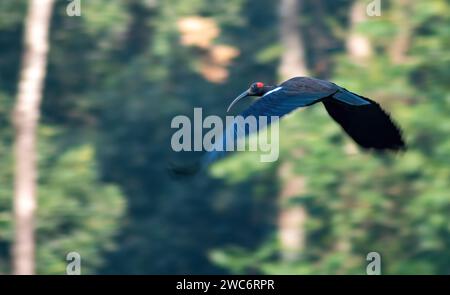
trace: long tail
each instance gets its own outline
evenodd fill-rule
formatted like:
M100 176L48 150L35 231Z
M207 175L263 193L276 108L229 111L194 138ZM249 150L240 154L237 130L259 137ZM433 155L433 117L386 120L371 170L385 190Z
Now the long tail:
M227 128L222 136L221 140L217 141L212 151L205 152L199 160L194 163L186 165L177 165L173 163L169 164L169 173L173 176L177 177L181 177L192 176L202 171L205 171L210 165L219 160L223 158L230 153L227 149L229 140L233 139L232 143L236 144L239 139L238 134L238 128L241 132L243 134L241 138L244 138L253 132L257 132L258 129L251 131L236 123L231 124L233 125L227 127Z
M172 162L168 164L168 170L170 175L176 178L186 177L190 177L207 170L208 167L213 163L222 158L226 155L226 152L218 151L210 151L212 152L207 152L203 154L201 158L192 163L188 164L176 164Z
M202 170L202 166L200 161L194 162L196 163L185 165L180 165L173 163L169 163L168 167L168 171L171 176L175 178L189 177L193 176L197 174Z

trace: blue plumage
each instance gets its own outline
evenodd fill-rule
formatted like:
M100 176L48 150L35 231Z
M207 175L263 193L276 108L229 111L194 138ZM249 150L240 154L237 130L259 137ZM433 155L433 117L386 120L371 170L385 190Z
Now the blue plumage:
M247 96L259 96L260 98L240 114L240 119L247 119L253 116L258 124L256 128L251 129L241 120L235 120L231 125L227 127L221 139L215 144L215 150L205 153L198 167L206 167L227 154L226 147L231 141L235 144L237 140L259 131L261 118L266 118L267 126L298 108L309 106L318 102L323 102L330 116L363 148L381 150L400 150L406 148L399 129L377 103L369 99L349 91L331 82L307 77L295 77L276 86L265 86L262 82L253 83L251 87L239 96L230 104L229 109L241 99Z

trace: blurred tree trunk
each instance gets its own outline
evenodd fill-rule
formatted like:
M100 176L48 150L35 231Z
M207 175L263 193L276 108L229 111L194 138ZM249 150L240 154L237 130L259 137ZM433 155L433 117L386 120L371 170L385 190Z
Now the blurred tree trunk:
M363 22L367 20L366 9L366 3L356 0L351 7L350 12L350 31L346 43L347 51L351 59L357 63L363 64L372 56L373 52L372 46L369 39L365 35L358 32L357 29L358 25Z
M280 28L280 40L283 47L283 51L279 68L279 74L282 80L297 76L307 76L308 72L305 56L305 49L301 33L298 22L299 18L299 11L303 0L281 0L279 8Z
M301 175L295 175L293 171L293 166L290 162L285 162L280 165L278 173L282 184L279 200L280 210L278 220L278 234L281 250L281 255L284 260L293 260L297 259L304 248L305 242L305 235L304 226L307 216L305 208L299 205L292 206L289 201L294 197L298 196L304 193L305 187L305 177ZM280 23L280 37L283 48L280 65L278 70L280 78L284 80L297 76L308 76L307 64L305 56L305 49L298 21L302 0L281 0L279 11Z
M48 34L53 4L54 0L30 0L25 28L24 48L17 100L13 116L13 120L16 134L15 139L15 168L14 201L15 236L13 248L13 274L33 274L35 270L35 262L34 217L36 206L36 182L37 178L36 157L36 135L42 91L46 68L48 47Z
M308 27L308 36L314 36L310 43L308 43L308 48L312 49L314 62L312 68L310 64L309 70L314 73L314 76L318 78L326 79L332 74L332 56L329 52L329 49L335 46L335 37L331 31L326 26L326 22L328 18L325 8L326 4L326 0L316 0L309 3L312 7L310 13L314 20L314 25Z
M407 61L407 54L408 50L409 50L412 32L412 25L409 17L411 14L411 5L414 5L408 0L397 0L394 5L394 12L396 16L397 28L398 29L397 34L391 45L389 49L389 53L390 59L393 64L401 64Z
M306 238L305 225L307 218L307 213L303 205L297 204L291 204L290 200L295 197L298 197L306 193L306 177L302 175L296 175L293 171L294 165L289 162L283 162L278 172L282 185L279 201L280 210L278 220L278 235L281 248L281 255L283 260L290 261L298 259L301 255L305 247Z

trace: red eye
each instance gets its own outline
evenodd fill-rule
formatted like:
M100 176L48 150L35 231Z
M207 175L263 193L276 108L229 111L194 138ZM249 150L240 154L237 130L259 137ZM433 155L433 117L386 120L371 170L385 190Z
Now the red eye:
M261 82L257 82L256 84L257 88L262 88L264 85L265 84Z

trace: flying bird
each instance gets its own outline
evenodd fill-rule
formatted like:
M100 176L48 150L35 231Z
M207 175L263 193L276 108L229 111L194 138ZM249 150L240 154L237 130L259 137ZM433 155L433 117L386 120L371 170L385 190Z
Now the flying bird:
M273 123L270 119L273 115L279 119L300 107L306 107L319 102L323 103L328 113L357 144L365 149L397 151L407 149L400 130L390 117L377 102L352 92L331 82L309 77L295 77L277 85L266 85L261 82L255 82L245 91L232 101L228 108L227 113L238 102L246 97L253 96L260 97L254 103L240 114L244 119L253 115L258 121L261 116L268 118L267 124ZM192 174L214 162L226 154L226 151L215 150L205 153L200 162L188 167L172 167L172 172L177 175ZM224 132L222 139L219 143L224 147L230 139L230 134L236 138L240 127L236 125L226 128L232 128L231 132ZM252 131L246 129L242 136L248 136Z

